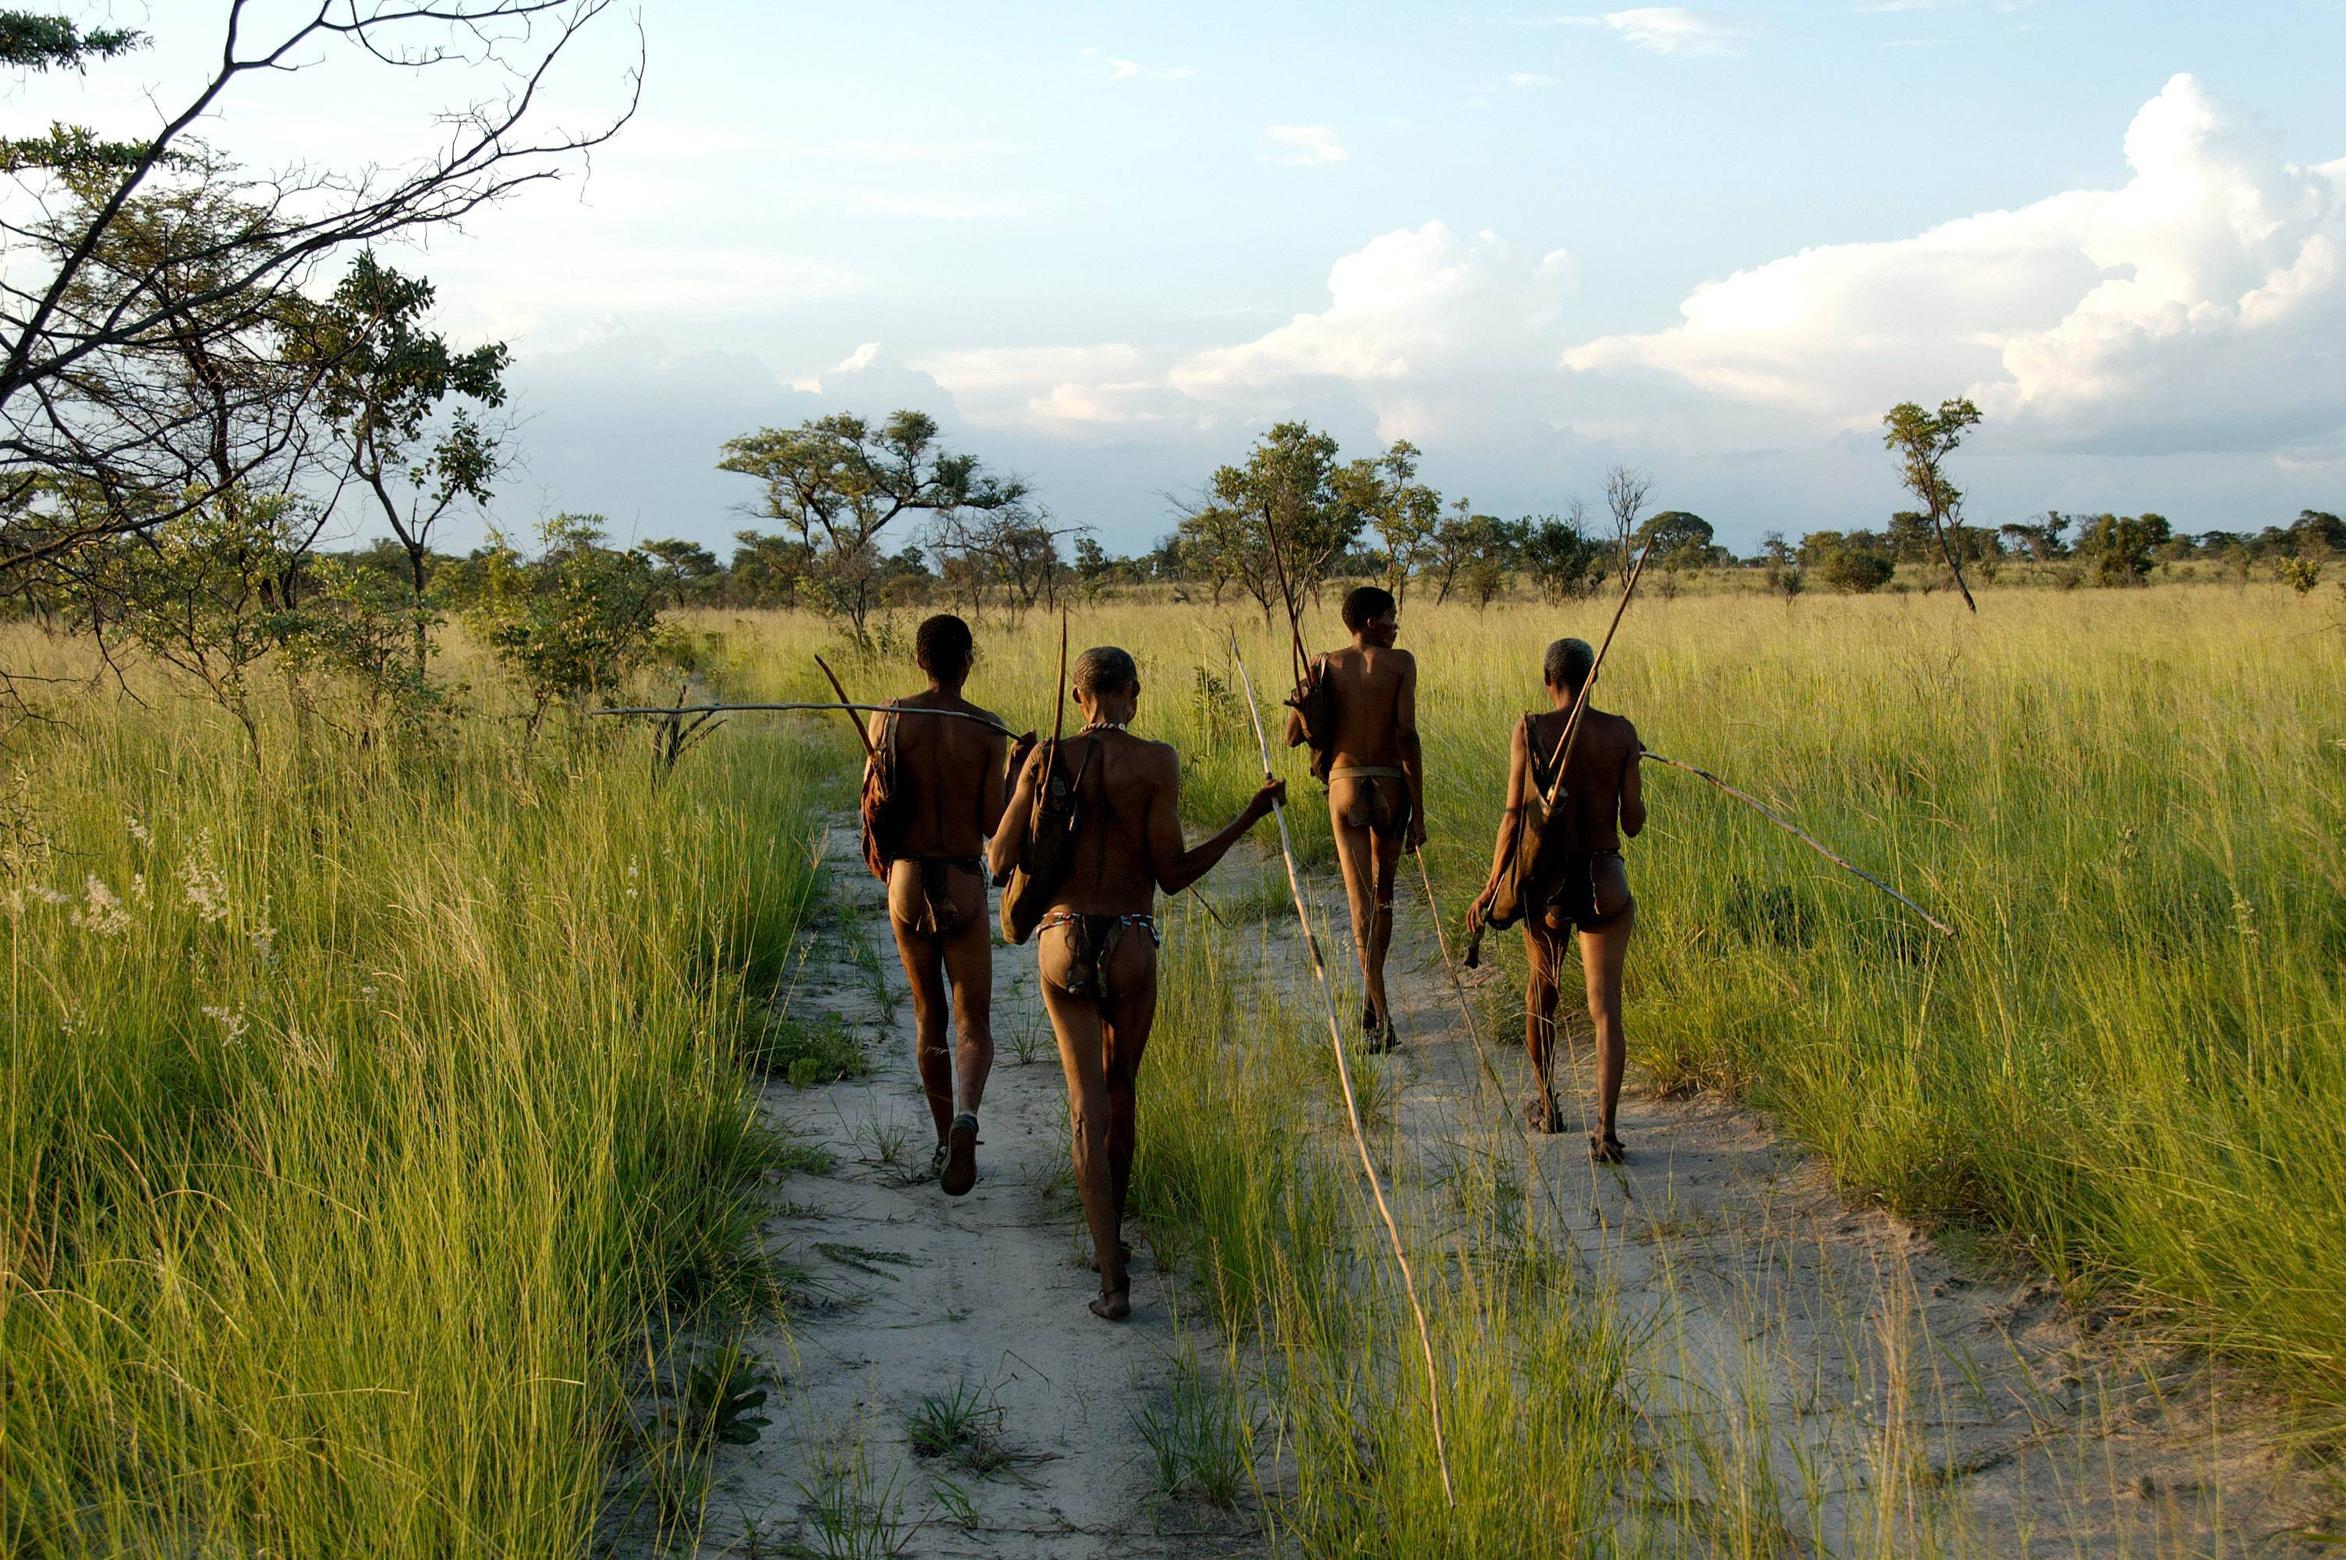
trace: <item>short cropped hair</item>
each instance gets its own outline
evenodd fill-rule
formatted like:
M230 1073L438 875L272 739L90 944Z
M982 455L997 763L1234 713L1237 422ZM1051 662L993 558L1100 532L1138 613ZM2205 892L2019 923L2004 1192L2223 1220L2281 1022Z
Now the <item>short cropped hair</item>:
M974 662L974 639L969 625L955 614L938 614L925 619L918 627L915 644L917 665L940 678L966 675Z
M1086 649L1076 661L1073 672L1073 685L1076 693L1091 694L1122 692L1138 684L1137 666L1132 656L1120 647L1105 646Z
M1397 603L1390 592L1378 586L1364 585L1349 591L1342 604L1341 619L1348 630L1358 633L1371 621L1397 610Z
M1567 636L1548 645L1543 662L1543 675L1547 685L1577 695L1585 685L1594 666L1595 652L1587 641Z

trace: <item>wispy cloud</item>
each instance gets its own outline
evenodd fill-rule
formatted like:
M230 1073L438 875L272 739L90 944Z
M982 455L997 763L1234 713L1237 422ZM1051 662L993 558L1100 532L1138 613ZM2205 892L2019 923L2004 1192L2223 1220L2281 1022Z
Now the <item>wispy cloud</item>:
M1742 36L1741 31L1710 15L1684 7L1666 6L1633 8L1600 13L1577 13L1513 19L1510 25L1605 28L1632 45L1654 53L1678 55L1723 55L1737 52Z
M882 165L945 164L997 158L1033 151L1031 144L989 140L870 139L847 138L833 140L784 143L775 148L775 155L812 161Z
M1299 167L1327 167L1346 161L1349 155L1334 127L1322 125L1270 125L1263 134L1271 146L1261 155L1264 161L1284 166Z
M1087 47L1079 51L1082 57L1100 61L1108 67L1108 79L1120 81L1133 80L1176 81L1193 77L1196 73L1189 67L1148 67L1132 59L1105 55L1096 49Z
M1672 55L1723 55L1735 52L1741 34L1716 19L1682 7L1645 7L1603 13L1599 20L1632 45L1650 52Z
M868 191L859 198L863 208L880 213L938 221L959 222L1014 219L1029 216L1064 203L1061 197L1033 193L966 190L920 190L912 191Z
M1537 72L1519 71L1508 73L1503 79L1504 85L1510 89L1519 90L1544 89L1558 84L1558 77Z

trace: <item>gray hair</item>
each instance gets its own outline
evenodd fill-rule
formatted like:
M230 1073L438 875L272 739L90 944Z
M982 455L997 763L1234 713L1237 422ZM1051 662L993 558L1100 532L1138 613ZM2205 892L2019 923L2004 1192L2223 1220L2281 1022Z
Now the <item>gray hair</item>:
M1548 646L1543 660L1543 674L1546 685L1577 695L1585 685L1594 666L1595 653L1591 645L1583 639L1568 637L1555 641Z
M1080 694L1118 693L1134 687L1138 684L1137 666L1132 656L1120 647L1104 646L1086 649L1076 661L1073 672L1073 689Z

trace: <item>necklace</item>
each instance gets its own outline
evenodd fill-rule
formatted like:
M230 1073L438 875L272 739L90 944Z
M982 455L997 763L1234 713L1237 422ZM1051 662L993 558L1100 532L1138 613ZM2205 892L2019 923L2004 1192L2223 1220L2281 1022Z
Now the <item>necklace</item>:
M1124 732L1128 730L1128 722L1120 721L1095 720L1085 725L1081 734L1088 734L1101 731L1111 731Z

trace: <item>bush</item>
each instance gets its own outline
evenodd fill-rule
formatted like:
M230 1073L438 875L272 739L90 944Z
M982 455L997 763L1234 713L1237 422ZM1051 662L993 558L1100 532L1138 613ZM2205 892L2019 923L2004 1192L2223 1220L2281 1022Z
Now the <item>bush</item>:
M1823 573L1826 584L1835 590L1859 594L1874 592L1890 582L1895 572L1892 561L1881 554L1861 549L1845 548L1834 553L1825 563Z
M549 707L558 700L576 704L616 686L625 675L648 660L658 645L658 581L651 563L638 552L619 553L603 546L600 516L559 515L545 522L539 534L546 550L537 561L525 561L501 539L484 560L484 589L469 614L499 662L519 680L530 702L529 733L536 734Z

